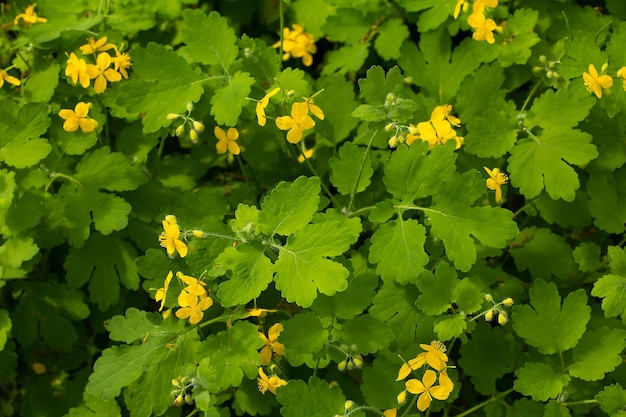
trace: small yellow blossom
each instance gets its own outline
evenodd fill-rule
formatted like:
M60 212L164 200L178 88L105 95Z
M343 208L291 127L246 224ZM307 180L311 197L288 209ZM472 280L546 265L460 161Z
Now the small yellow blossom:
M305 103L297 102L292 104L291 116L283 116L276 118L275 122L278 128L282 130L288 130L287 139L289 142L294 144L300 142L303 136L305 130L311 129L315 126L315 122L308 114L309 108Z
M257 102L256 107L256 114L258 121L259 126L266 126L266 121L265 108L268 106L270 98L275 95L280 91L280 87L276 87L267 93L262 99Z
M584 84L588 91L595 93L598 98L602 98L602 88L606 89L608 93L609 88L613 85L613 81L611 77L605 74L599 75L594 65L590 63L589 68L589 72L583 72L583 76Z
M384 417L396 417L397 415L397 411L399 411L395 408L391 408L384 411L383 414Z
M493 33L497 26L493 19L486 19L482 12L478 13L474 12L468 18L468 24L475 30L473 34L473 39L479 41L486 40L490 44L495 43L495 39Z
M432 401L432 397L438 400L444 400L448 398L451 392L451 388L448 383L442 384L440 380L440 385L433 386L437 379L437 375L434 371L429 369L424 374L422 381L415 379L408 380L405 384L407 390L411 393L419 396L417 403L418 409L423 412L429 407Z
M489 174L490 178L486 180L487 188L496 192L495 197L498 204L502 199L502 192L501 185L508 183L508 177L497 168L495 168L492 170L484 166L485 171Z
M87 116L92 104L90 103L78 102L74 110L68 109L61 109L58 114L64 120L63 129L68 132L75 132L80 127L83 133L93 132L98 126L98 122L95 120L88 117Z
M450 123L446 120L429 120L431 121L418 123L416 128L420 139L429 143L429 149L432 149L436 145L445 143L451 139L455 139L457 142L457 150L461 145L463 140L457 139L456 131L452 128Z
M406 402L407 392L408 391L404 390L398 394L396 399L398 404L403 404Z
M435 339L430 345L424 344L420 344L420 347L426 351L417 355L417 356L401 366L398 374L397 381L404 379L410 374L411 370L417 370L426 364L438 371L445 369L448 358L446 354L446 346L441 342Z
M89 74L87 70L87 64L85 60L81 58L79 59L76 54L72 52L69 57L67 61L67 65L65 71L65 75L71 78L74 84L78 81L83 88L88 88L90 84L90 78Z
M115 48L116 56L111 58L114 66L114 70L120 73L124 79L127 79L128 77L127 69L132 66L131 58L128 52L121 53Z
M111 66L112 60L111 56L106 52L103 52L97 55L96 65L90 64L87 65L87 71L90 79L95 79L94 86L94 91L99 94L105 91L107 87L107 82L116 82L121 80L122 76L119 72L112 68L108 68Z
M102 52L107 51L112 49L117 50L116 46L113 44L107 43L108 38L105 36L96 41L93 36L88 38L88 43L84 45L80 46L81 53L84 55L94 54L97 52Z
M305 160L311 158L314 152L314 148L310 148L312 149L304 150L299 156L298 154L297 161L300 163L304 163Z
M498 0L475 0L472 8L473 14L483 14L484 12L485 7L493 8L497 7L498 3Z
M293 31L286 27L283 30L283 60L287 60L292 56L295 58L302 58L303 64L306 66L311 66L313 62L312 54L317 52L317 49L313 35L306 33L301 25L296 24L292 24ZM281 42L279 41L272 45L275 48L279 48Z
M431 120L447 120L450 124L454 126L459 127L461 122L459 118L451 115L452 109L452 105L447 104L439 106L435 107L435 108L431 114Z
M257 378L258 388L263 395L268 389L271 393L276 394L276 389L282 386L287 385L287 382L275 375L268 377L260 366L258 369L259 377Z
M623 79L623 89L626 90L626 66L622 66L617 72L617 77L619 77Z
M181 319L185 319L189 318L189 324L196 324L200 322L204 316L204 311L211 307L213 305L213 301L211 297L207 297L203 298L198 302L198 297L194 297L188 301L190 301L188 306L182 307L176 311L175 315Z
M177 252L182 259L187 255L188 250L186 245L180 238L180 229L177 223L175 216L168 214L162 222L164 230L159 236L160 246L166 248L167 253L170 258L173 258L174 253Z
M45 365L39 362L36 362L32 364L32 368L35 374L40 375L46 373L47 369Z
M1 70L0 68L0 88L3 86L5 81L13 85L18 86L21 84L20 80L17 78L8 74L6 70Z
M264 317L266 316L268 312L276 312L277 310L257 308L255 308L247 310L247 314L240 318L244 319L250 317Z
M163 287L157 290L155 297L155 301L160 301L161 302L159 310L161 312L165 304L167 292L173 275L172 271L169 271L169 272L164 282L164 283Z
M312 98L302 97L305 100L304 103L307 107L308 111L309 111L319 119L324 121L325 116L322 110L319 106L315 105L313 100Z
M506 312L502 310L500 311L499 312L498 319L498 323L499 325L504 326L508 321L508 316Z
M176 275L178 279L182 280L186 285L181 293L181 294L186 293L186 295L203 298L207 296L206 287L205 283L193 277L186 275L179 271ZM188 305L188 303L181 300L181 296L179 296L179 305L184 307Z
M218 141L216 147L218 154L223 154L228 151L231 155L240 155L240 147L236 142L239 137L239 133L237 129L231 127L226 132L220 127L216 126L214 129L214 134Z
M285 355L285 348L283 344L278 342L277 340L280 334L283 330L283 325L280 323L275 323L268 331L268 336L266 337L263 333L259 333L259 337L264 340L264 345L261 349L260 353L262 361L262 365L267 366L271 361L274 352L277 355L281 356Z
M27 25L31 25L37 23L43 23L47 22L47 18L39 17L35 11L36 3L26 7L25 12L18 14L15 18L13 22L14 25L18 25L20 19Z

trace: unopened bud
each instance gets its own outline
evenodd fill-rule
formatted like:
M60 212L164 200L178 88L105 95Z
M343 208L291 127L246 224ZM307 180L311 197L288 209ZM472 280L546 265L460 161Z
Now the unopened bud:
M354 406L354 402L350 400L349 400L344 403L344 408L346 411L353 407Z
M194 120L193 123L193 127L198 133L202 133L203 132L205 128L203 124L203 123Z
M185 403L187 404L191 404L193 403L193 399L191 395L190 394L186 394L184 397Z
M508 318L506 314L502 310L498 316L498 320L497 320L499 325L503 326L508 322Z
M197 131L193 129L191 129L189 134L190 138L193 143L197 143L199 138L198 135Z
M192 231L193 236L197 238L205 238L207 235L207 233L196 229Z
M359 357L355 357L352 362L357 369L361 369L363 364L363 362L361 358Z
M175 131L176 136L179 137L184 133L184 125L181 125L177 127Z
M175 399L173 402L173 405L177 407L178 407L182 405L184 401L184 398L182 394L179 394Z
M338 366L338 370L342 372L345 371L347 364L345 360L340 362L339 362L337 366Z
M389 147L393 149L397 147L398 141L398 140L397 136L393 135L388 141L388 143Z
M492 298L491 294L485 294L484 296L485 300L489 302L492 301L493 301L493 296Z
M385 131L388 132L392 131L394 127L394 124L392 123L387 123L385 127Z
M167 120L174 120L180 117L180 115L175 113L170 113L166 116Z
M191 112L193 110L194 106L192 102L188 102L186 105L186 108L188 112Z
M406 400L407 395L407 391L405 390L404 390L402 392L397 395L397 403L400 404L404 404Z
M403 79L405 80L403 80L406 85L410 85L413 84L413 77L408 76Z
M493 313L494 315L492 308L485 313L485 320L487 321L491 321L493 318Z
M605 72L608 67L608 63L604 63L601 68L601 72Z
M503 305L507 306L511 306L515 303L514 302L512 298L509 297L502 301L502 303Z

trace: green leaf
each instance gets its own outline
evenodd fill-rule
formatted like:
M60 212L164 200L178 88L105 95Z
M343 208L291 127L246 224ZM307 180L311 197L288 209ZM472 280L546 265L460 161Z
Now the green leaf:
M561 299L555 284L538 279L534 283L529 292L531 305L518 305L513 308L513 326L518 335L524 339L528 344L535 347L542 353L547 355L564 352L576 346L585 331L586 325L590 318L591 309L587 304L587 297L583 289L570 292L561 305Z
M316 177L309 178L302 176L291 183L285 182L280 182L272 191L269 195L265 197L261 205L261 211L259 214L259 230L264 233L270 235L278 234L286 236L304 227L311 219L313 215L317 210L319 204L320 180Z
M317 291L327 295L332 295L347 288L348 270L340 264L327 258L343 254L357 240L360 229L355 231L346 224L339 221L327 221L322 223L308 225L287 239L287 244L283 247L279 247L280 252L274 267L276 287L289 302L294 302L303 307L310 307L317 295Z
M469 278L465 278L458 283L455 294L455 300L454 302L460 311L466 314L471 314L481 309L484 299L484 295L478 285Z
M500 327L493 328L487 323L483 321L478 323L469 341L461 346L459 363L464 374L470 376L474 387L480 394L488 396L496 393L496 380L514 370L515 360L514 354L516 347L511 338L507 337Z
M564 387L569 381L569 376L555 372L553 368L548 365L541 363L527 363L524 367L517 370L515 374L517 378L514 383L514 389L518 392L524 395L529 396L536 401L546 401L551 398L556 398L562 391Z
M416 11L427 10L419 15L418 24L418 31L424 33L437 28L451 16L454 10L455 2L444 2L437 0L404 0L399 2L399 5L408 11Z
M626 179L626 168L622 168L612 173L592 173L587 185L587 189L590 199L587 204L590 212L594 219L594 224L598 227L610 233L621 233L625 230L626 216L626 186L624 182Z
M584 165L599 155L596 148L591 142L591 135L576 129L571 129L560 127L546 128L540 135L519 140L511 152L508 165L512 185L516 186L526 198L536 197L544 188L552 199L562 199L566 201L573 201L575 197L575 191L579 188L580 184L577 174L571 165Z
M601 277L595 282L591 294L596 297L602 298L602 309L606 318L620 316L621 316L623 320L626 319L626 277L610 274Z
M227 271L232 271L227 281L222 282L219 286L218 295L224 307L230 307L238 305L244 305L253 299L258 297L267 287L272 280L273 276L272 271L272 262L263 254L263 249L260 245L252 244L247 244L236 247L228 247L220 254L214 262L214 265L222 268Z
M620 384L615 383L607 386L595 396L595 400L599 403L601 408L605 413L609 414L623 410L626 405L626 390L624 390Z
M251 379L257 375L261 359L258 351L263 345L263 341L259 336L257 326L251 323L238 321L227 330L208 336L197 352L199 357L209 357L211 367L217 376L215 392L220 391L232 386L237 386L241 384L244 377Z
M295 69L288 67L276 75L276 83L286 91L290 91L293 90L297 96L309 95L310 88L309 83L305 78L305 72L300 69Z
M385 165L383 181L388 192L403 203L411 203L415 200L436 194L444 181L452 175L456 168L455 164L456 156L454 152L454 146L437 146L428 152L428 143L419 141L408 147L399 147Z
M347 344L355 344L358 352L364 355L374 353L382 349L386 348L396 335L381 321L368 314L365 314L354 318L343 323L341 330L342 334L342 341Z
M150 331L152 331L156 323L160 318L160 314L150 314L149 318L147 311L142 311L132 307L126 310L125 315L115 315L104 323L105 327L109 332L109 336L111 340L124 342L131 345L134 341L142 340L149 336Z
M346 400L339 387L333 387L329 388L328 382L314 376L309 378L308 386L303 380L292 380L285 386L280 387L277 391L277 400L282 405L280 414L285 417L299 417L303 416L314 417L324 417L336 415L341 415L345 412L344 405Z
M455 295L458 283L456 271L452 268L444 261L438 263L434 274L428 270L421 273L418 278L416 284L421 293L416 302L416 306L427 315L440 315L449 309L455 300Z
M392 281L387 281L377 293L373 300L373 305L369 311L371 315L386 323L394 332L396 336L396 342L401 346L407 345L416 339L416 331L417 327L422 320L423 316L415 306L415 301L419 295L418 289L413 285L399 285Z
M32 102L47 103L50 101L58 84L60 67L58 63L53 61L49 61L44 64L35 66L24 84L24 94L27 99Z
M148 43L147 48L137 48L132 51L133 69L134 77L126 81L116 100L116 104L133 114L141 113L145 114L142 120L144 133L155 132L171 123L166 116L170 113L182 113L186 108L187 103L198 101L205 90L200 82L206 77L198 71L192 70L184 59L173 51L162 45L154 43Z
M2 309L0 309L0 352L4 349L9 335L12 327L12 322L9 316L9 311Z
M89 284L90 301L98 306L101 311L105 311L111 306L119 302L120 282L128 289L135 290L139 287L139 277L135 261L137 254L133 246L124 241L112 236L103 236L99 234L92 234L81 248L71 248L69 253L63 265L67 272L66 279L70 288L79 288L88 282ZM102 257L103 252L107 254L106 258Z
M549 400L545 407L545 411L544 412L543 417L571 417L571 414L568 408L564 406L560 401L554 400Z
M32 259L39 252L39 248L31 237L9 237L0 247L0 279L22 278L25 277L28 271L21 268L23 263Z
M400 96L404 85L404 79L399 68L395 66L388 71L386 75L382 67L378 66L374 66L367 70L366 78L359 79L358 83L360 88L360 91L367 103L378 105L384 105L389 93Z
M596 102L596 99L592 97L586 97L582 98L574 96L565 89L561 89L556 92L553 90L547 90L540 96L533 101L533 104L526 117L523 123L528 127L539 125L545 129L554 128L573 128L580 122L585 119ZM555 111L558 107L559 111Z
M461 121L472 122L477 118L481 117L486 110L492 113L497 109L496 104L502 104L505 97L505 92L502 86L505 80L504 70L498 65L494 63L482 65L472 74L465 78L456 97L456 103L455 107L458 111ZM517 123L517 115L515 112L514 117ZM511 109L506 109L508 114Z
M600 263L601 249L596 243L592 242L582 242L572 253L573 256L581 271L586 272L592 272L598 270L600 267Z
M211 99L211 112L218 125L235 126L241 113L242 109L248 102L247 98L251 90L251 87L255 82L254 78L250 77L249 73L238 71L229 80L228 85L221 88L217 89Z
M208 18L203 11L199 9L193 10L187 9L183 11L183 25L181 31L181 39L186 45L183 50L183 54L187 56L194 61L207 65L220 65L222 70L226 71L237 57L238 51L236 44L237 38L233 29L229 27L226 19L222 17L215 11L209 12Z
M359 193L365 190L370 184L370 179L373 174L373 169L371 163L371 159L366 149L358 147L351 142L346 142L339 148L338 157L332 157L329 161L331 172L330 181L342 195L351 195L353 191Z
M279 336L279 342L284 344L287 352L287 358L289 358L289 351L297 354L310 353L315 353L322 349L329 336L328 330L323 325L319 318L313 312L307 312L298 314L283 322L284 329Z
M105 400L97 396L91 395L88 393L84 393L84 403L77 407L72 407L64 417L96 417L100 416L119 417L121 416L120 408L116 400L114 399Z
M315 130L316 134L320 134L328 138L331 142L336 144L347 138L358 124L358 120L350 115L357 104L355 98L354 85L350 82L346 81L344 77L337 75L320 78L317 84L317 88L324 88L324 92L315 97L315 103L321 108L327 110L323 121L318 121Z
M622 351L626 346L626 330L620 329L613 329L606 327L602 327L598 329L586 332L578 344L573 350L573 355L574 363L568 367L569 374L574 377L580 378L586 381L595 381L603 379L606 373L612 372L618 366L622 363Z
M398 405L396 397L404 388L404 381L395 381L400 367L397 362L393 362L386 356L380 355L372 362L372 366L365 367L363 370L363 383L359 386L367 403L371 406L383 409L396 408Z
M622 276L626 276L626 249L615 246L609 246L607 249L609 261L609 265L612 273L617 274Z
M583 190L579 189L573 202L568 202L561 200L553 200L547 194L543 194L535 200L537 209L545 221L551 224L556 224L563 227L578 226L585 226L591 223L591 216L587 207L588 195Z
M515 265L519 270L523 271L528 269L531 275L536 278L542 277L546 279L555 276L562 279L566 279L577 272L577 267L572 256L572 249L562 236L552 233L549 229L541 228L536 230L530 229L526 229L520 232L519 236L525 243L517 245L511 250L511 254L515 261Z
M495 98L490 100L485 110L475 117L472 117L467 125L468 134L464 137L464 147L466 151L481 157L500 157L511 150L517 139L517 131L519 127L517 120L517 110L514 101L507 101L502 98Z
M454 338L456 338L464 334L467 328L467 322L464 315L456 315L452 316L449 315L441 317L435 321L434 330L439 340L444 341L448 341Z
M454 262L454 267L462 271L468 271L477 260L476 239L485 246L495 248L503 248L517 233L517 226L513 220L511 212L498 207L472 207L471 204L484 193L484 181L477 171L472 170L461 175L455 174L446 182L440 186L439 192L433 196L433 207L422 209L431 225L431 234L443 241L447 258Z
M20 107L11 100L5 99L0 106L0 118L3 122L0 126L0 160L16 168L25 168L35 165L49 154L52 148L47 140L39 137L46 132L51 122L48 116L49 111L47 104L28 103Z
M374 47L378 54L385 60L390 60L400 58L400 46L409 35L409 31L408 29L401 19L388 19L378 29L378 34L374 42Z
M426 229L414 219L391 221L380 226L371 238L372 244L369 250L369 261L377 266L376 271L384 281L395 281L401 284L417 281L419 275L430 259L424 250L425 237Z
M362 104L357 106L351 114L352 117L360 119L364 121L374 122L387 120L388 116L384 109L379 106L372 105L368 104Z
M322 75L326 76L331 75L343 75L347 73L353 73L358 71L361 69L367 58L369 53L369 44L367 43L356 42L347 44L334 51L331 51L326 54L326 64L322 70Z

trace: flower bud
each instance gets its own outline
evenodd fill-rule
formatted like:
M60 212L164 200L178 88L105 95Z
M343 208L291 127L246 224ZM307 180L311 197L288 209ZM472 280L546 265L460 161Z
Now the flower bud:
M346 411L353 407L354 406L354 402L350 400L349 400L344 403L344 407L345 411Z
M393 149L397 147L398 141L398 140L397 136L393 135L388 141L388 143L389 147Z
M194 120L193 123L193 127L198 133L202 133L203 132L205 128L203 124L203 123Z
M347 364L345 360L340 362L339 362L337 366L338 366L338 370L342 372L345 371Z
M179 394L175 399L173 402L173 405L177 407L178 407L182 405L184 401L184 398L182 394Z
M606 71L608 67L608 63L604 63L601 68L601 72L605 72Z
M200 230L199 230L196 229L192 231L193 236L197 238L205 238L207 235L208 234Z
M492 298L491 294L485 294L484 296L485 300L489 302L492 301L493 301L493 296Z
M363 362L361 358L359 357L355 357L352 362L357 369L361 369L363 365Z
M502 301L502 303L503 305L507 306L511 306L515 303L514 302L512 298L509 297Z
M197 131L193 129L191 129L189 134L190 138L190 139L193 143L197 143L199 138L198 135Z
M500 314L498 316L498 320L497 320L499 325L504 326L508 321L508 319L505 313L506 312L500 312Z
M394 124L392 123L387 123L384 128L386 132L390 132L394 128Z
M179 137L184 133L184 125L181 125L177 127L175 131L176 136Z
M398 404L402 404L405 403L407 395L407 391L405 390L402 391L402 392L397 395L397 402Z
M170 113L166 116L167 120L174 120L180 117L180 115L175 113Z
M489 309L485 314L485 320L487 321L491 321L493 318L493 309Z
M189 102L186 104L186 108L188 112L191 112L194 108L194 106L192 102Z

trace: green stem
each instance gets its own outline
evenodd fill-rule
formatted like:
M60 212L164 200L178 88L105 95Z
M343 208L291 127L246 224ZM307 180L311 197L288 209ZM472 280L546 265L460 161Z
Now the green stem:
M519 209L513 213L512 219L513 218L514 219L522 212L528 207L529 207L535 204L541 197L538 197L527 203Z
M532 89L529 93L518 114L518 118L522 115L529 104L536 91L542 82L543 81L543 77L536 82L536 83Z
M312 165L309 159L305 158L305 162L314 176L316 176L321 179L320 180L321 186L327 196L334 206L334 207L338 209L342 206L341 205L335 198L316 171Z
M488 404L501 398L504 397L510 393L513 392L513 389L510 389L506 391L497 396L491 398L455 416L456 417L463 417L468 415L480 409Z
M570 402L562 402L561 405L566 406L582 405L589 404L596 404L599 402L598 401L594 399L589 399L591 400L585 400Z
M282 71L283 67L283 61L282 57L283 57L284 29L284 15L283 0L279 0L279 9L280 31L280 38L279 55L278 60L279 58L279 70Z
M349 203L346 212L348 216L350 216L355 196L357 192L359 184L369 152L374 139L378 131L376 130L372 135L369 141L358 171L354 187L352 191Z

